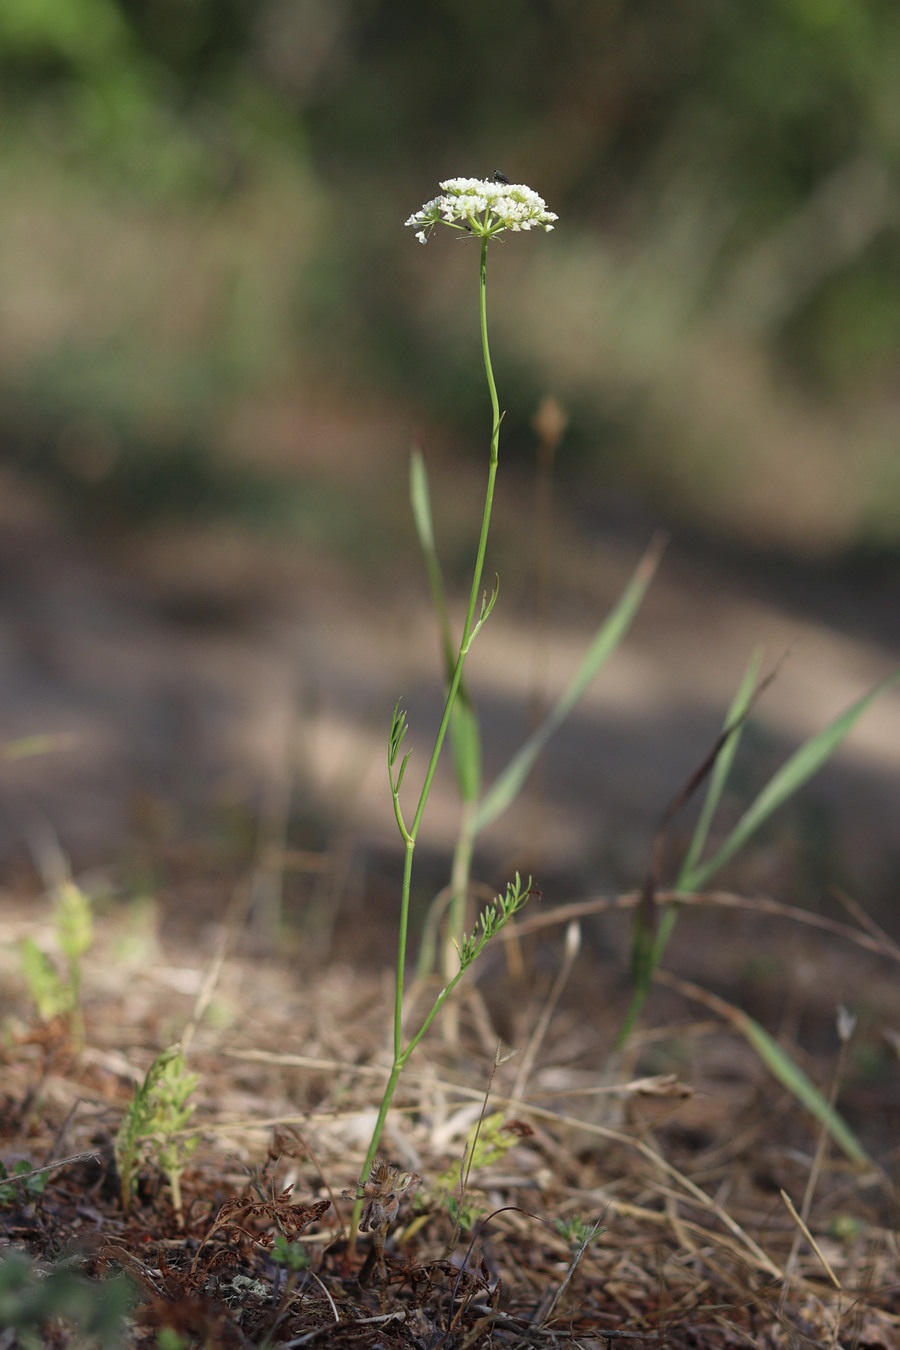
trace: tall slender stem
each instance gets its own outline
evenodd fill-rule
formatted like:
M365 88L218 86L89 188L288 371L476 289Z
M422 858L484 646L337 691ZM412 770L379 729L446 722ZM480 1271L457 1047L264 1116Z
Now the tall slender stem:
M363 1169L362 1180L366 1180L376 1155L392 1099L401 1071L425 1028L421 1029L404 1051L402 1037L402 1010L413 854L418 833L459 688L474 628L491 518L499 451L500 409L491 363L488 337L486 299L486 262L488 238L482 238L479 280L480 315L483 357L492 408L492 427L488 479L480 533L468 605L454 670L414 818L406 836L394 1002L393 1063L385 1088ZM350 1244L354 1248L362 1201L358 1200L353 1209ZM437 1008L437 1004L428 1017L429 1024ZM439 1001L444 1002L445 988Z
M415 842L412 838L406 843L401 899L401 912L400 916L396 978L395 984L394 1027L394 1063L396 1064L402 1054L402 1009L408 925L408 917L411 883L412 865Z
M498 460L500 417L498 400L490 358L487 324L486 297L486 260L488 239L482 239L480 274L480 313L484 364L491 398L493 419L488 478L481 528L468 606L457 658L440 725L410 832L411 837L415 840L421 821L457 694L469 648L481 584L491 517Z

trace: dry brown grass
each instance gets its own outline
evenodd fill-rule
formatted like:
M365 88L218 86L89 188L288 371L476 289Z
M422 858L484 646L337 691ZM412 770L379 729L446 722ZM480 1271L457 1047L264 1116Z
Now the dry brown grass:
M535 970L528 932L634 898L611 897L528 919L520 925L525 986L496 971L486 997L472 985L461 1003L461 1044L452 1052L432 1035L401 1081L385 1147L393 1163L423 1180L405 1194L387 1239L384 1271L361 1286L365 1250L352 1257L343 1189L356 1186L387 1064L390 992L379 972L252 955L242 899L232 902L228 924L186 935L161 914L140 945L125 913L108 915L84 971L86 1047L77 1054L63 1024L36 1025L16 970L14 942L37 928L34 905L7 895L2 920L4 1007L1 1156L9 1167L22 1157L36 1166L82 1155L53 1171L43 1196L0 1208L0 1241L49 1264L74 1254L88 1275L124 1268L138 1291L128 1344L153 1347L163 1326L178 1332L184 1345L603 1346L622 1340L670 1346L900 1346L900 1294L890 1117L897 1085L847 1086L848 1107L875 1101L871 1131L854 1121L879 1165L853 1166L824 1141L794 1101L768 1077L727 1019L716 1013L694 1022L682 988L663 992L663 1022L637 1038L626 1062L609 1061L617 1015L611 974L582 952L565 991L553 987L563 958L546 980ZM179 1230L164 1183L148 1165L131 1215L120 1211L111 1145L124 1109L153 1055L188 1029L189 1068L200 1073L195 1121L202 1140L183 1179L186 1225ZM453 1214L434 1199L433 1179L462 1162L467 1137L481 1116L498 1041L498 1006L532 1063L525 1075L520 1054L496 1070L488 1110L511 1109L517 1133L508 1152L469 1175L465 1200L479 1215L470 1229L456 1233ZM271 1258L278 1230L304 1244L310 1265L293 1280ZM825 1090L836 1072L836 1048L816 1054L791 1047ZM879 935L858 928L855 938L873 965L896 956ZM663 1046L678 1047L679 1071L658 1071ZM61 1323L45 1331L48 1345L73 1344ZM602 1230L579 1255L579 1237L592 1219ZM721 895L705 899L720 906L752 903ZM542 1021L551 991L559 1004Z

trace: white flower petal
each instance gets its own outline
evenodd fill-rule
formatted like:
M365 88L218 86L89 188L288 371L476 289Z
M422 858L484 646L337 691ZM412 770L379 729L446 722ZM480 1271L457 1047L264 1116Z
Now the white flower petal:
M431 200L406 221L406 225L427 226L444 223L455 227L459 222L475 234L488 239L507 229L517 232L539 227L549 231L558 217L547 209L543 199L525 184L504 184L491 180L458 177L440 182L442 195ZM416 237L425 243L424 230L419 230Z

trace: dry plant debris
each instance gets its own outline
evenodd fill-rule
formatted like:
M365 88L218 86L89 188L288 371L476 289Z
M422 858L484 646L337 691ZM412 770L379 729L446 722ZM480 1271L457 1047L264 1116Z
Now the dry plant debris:
M728 1024L673 1020L646 1038L641 1056L609 1082L601 1077L615 1029L600 1007L587 1019L584 988L560 1000L527 1084L513 1061L496 1073L486 1115L484 1097L496 1050L485 1043L495 1028L475 989L462 1007L460 1044L451 1051L434 1035L400 1088L383 1156L366 1178L359 1173L376 1098L387 1071L385 989L377 976L336 968L302 974L287 962L228 955L221 963L211 1014L193 1025L189 1068L199 1075L190 1137L200 1140L182 1176L183 1229L162 1175L144 1164L129 1213L122 1210L113 1146L125 1109L154 1056L189 1023L211 959L200 947L154 945L130 965L113 957L122 936L111 916L84 968L83 1046L63 1018L41 1023L28 1005L12 957L13 943L35 926L28 909L7 898L0 921L3 1039L0 1051L0 1244L0 1343L5 1348L82 1344L70 1320L51 1314L30 1342L2 1280L26 1256L33 1290L50 1288L61 1271L82 1290L118 1272L129 1282L123 1337L128 1347L396 1347L635 1346L895 1349L900 1346L900 1290L895 1191L882 1169L851 1164L830 1145L820 1152L814 1190L806 1195L819 1137L796 1103L768 1080ZM435 1201L434 1180L462 1163L479 1121L491 1132L508 1102L515 1110L510 1147L481 1150L462 1193ZM519 990L509 1001L524 1042L545 1004ZM663 1039L690 1049L680 1073L647 1071ZM366 1203L358 1254L346 1224L359 1186Z

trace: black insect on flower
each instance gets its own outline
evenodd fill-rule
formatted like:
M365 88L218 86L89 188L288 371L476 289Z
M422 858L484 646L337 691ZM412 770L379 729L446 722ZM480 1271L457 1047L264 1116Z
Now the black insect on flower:
M506 185L509 185L509 180L503 173L496 169L493 175L493 180L498 183Z

